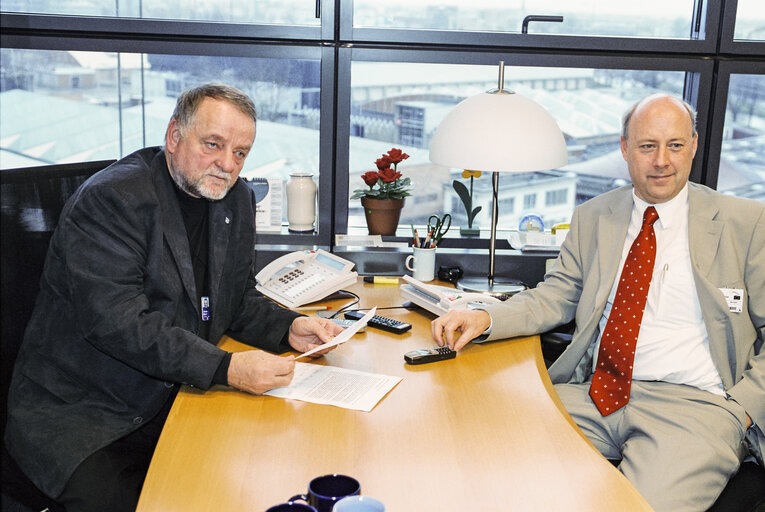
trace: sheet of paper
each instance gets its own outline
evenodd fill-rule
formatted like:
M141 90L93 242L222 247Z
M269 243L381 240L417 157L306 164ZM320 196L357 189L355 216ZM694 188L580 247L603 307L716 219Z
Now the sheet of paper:
M336 336L329 342L318 346L310 350L299 355L296 360L333 346L338 345L347 341L357 332L367 324L369 320L375 315L376 307L374 307L361 318L352 325Z
M268 391L265 395L334 406L370 412L380 400L403 379L397 377L308 363L296 363L295 373L290 386L278 388Z
M382 246L382 235L358 235L336 234L336 238L335 245L340 246L351 246L374 247L378 247Z

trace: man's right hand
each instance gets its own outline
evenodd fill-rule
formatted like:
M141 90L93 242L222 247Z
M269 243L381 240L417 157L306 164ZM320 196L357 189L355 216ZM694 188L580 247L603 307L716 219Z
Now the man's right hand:
M243 352L237 352L232 354L227 376L229 385L246 392L257 394L261 394L272 389L289 385L294 375L295 361L294 356L280 357L258 350L250 350Z
M466 309L462 310L453 310L442 316L432 321L431 327L433 338L439 346L447 345L454 350L458 351L470 341L484 333L488 329L491 324L491 318L487 312L482 310L473 310ZM460 333L458 337L454 336L456 332Z

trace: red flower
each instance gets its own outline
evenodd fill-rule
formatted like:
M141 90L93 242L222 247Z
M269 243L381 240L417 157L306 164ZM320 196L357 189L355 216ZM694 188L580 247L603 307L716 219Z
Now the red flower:
M393 163L390 158L389 158L385 155L383 155L383 156L375 161L377 168L381 170L382 169L389 168Z
M400 178L402 174L390 168L379 169L379 176L381 180L385 183L391 183Z
M380 176L377 171L369 171L361 175L361 177L368 187L372 187L376 184Z
M404 160L409 158L409 154L403 153L401 149L396 148L392 148L387 154L388 155L383 155L383 158L388 158L392 164L397 164Z

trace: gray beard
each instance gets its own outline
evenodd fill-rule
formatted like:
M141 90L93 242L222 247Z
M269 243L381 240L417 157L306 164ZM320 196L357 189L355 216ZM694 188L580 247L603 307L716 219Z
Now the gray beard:
M214 194L209 191L206 191L201 185L201 180L194 182L188 179L185 174L176 171L172 166L168 166L171 177L178 187L186 193L194 197L206 199L210 201L217 201L223 199L227 194L231 187L225 189L222 194Z

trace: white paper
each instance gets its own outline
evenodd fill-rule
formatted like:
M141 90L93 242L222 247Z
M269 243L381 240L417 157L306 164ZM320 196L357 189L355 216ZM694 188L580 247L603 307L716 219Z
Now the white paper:
M266 395L340 407L369 412L392 389L403 379L397 377L307 363L296 363L295 372L293 379L289 386L277 388L264 393Z
M369 320L375 315L376 307L374 307L360 319L336 336L329 342L318 346L308 351L303 353L296 357L296 360L305 356L307 356L330 347L338 345L347 341L357 332L362 328L365 327Z
M256 203L256 231L261 233L270 232L281 232L283 211L282 200L282 187L283 183L281 178L254 178L252 181L258 184L267 184L268 191L265 197Z
M358 235L336 234L336 238L335 245L340 246L350 246L373 247L381 247L383 243L381 235Z

